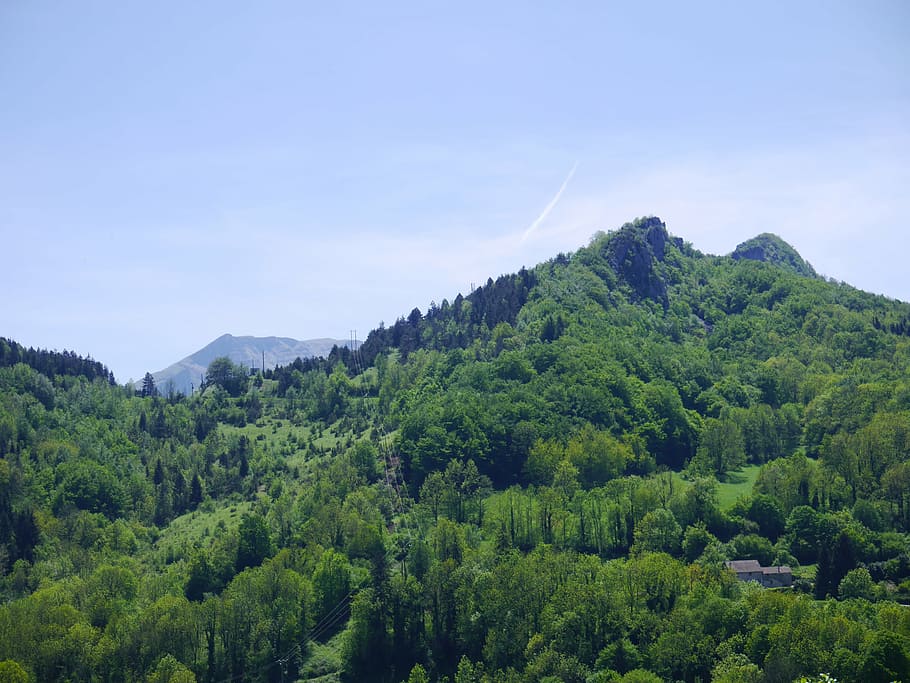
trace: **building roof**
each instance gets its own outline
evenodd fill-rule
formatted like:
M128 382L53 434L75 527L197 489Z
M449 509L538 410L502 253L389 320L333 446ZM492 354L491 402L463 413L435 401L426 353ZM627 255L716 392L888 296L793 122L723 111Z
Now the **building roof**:
M761 570L763 574L788 574L792 573L790 567L786 566L777 566L773 567L762 567Z
M763 568L757 560L734 560L725 562L726 566L736 572L761 572Z
M736 560L724 562L727 567L737 573L748 573L777 574L792 574L791 568L787 566L783 566L763 567L757 560L751 559L749 560Z

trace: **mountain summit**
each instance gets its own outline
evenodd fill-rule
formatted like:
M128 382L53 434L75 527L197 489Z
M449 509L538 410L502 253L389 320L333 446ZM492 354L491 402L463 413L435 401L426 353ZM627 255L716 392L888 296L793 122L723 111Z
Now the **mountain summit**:
M763 233L738 245L731 255L734 260L746 259L767 262L783 267L799 275L810 277L817 277L817 273L811 265L801 257L799 253L790 245L778 236L771 233Z
M665 308L668 304L666 281L658 271L657 265L665 260L667 244L671 242L681 247L682 239L670 237L664 222L660 218L651 216L628 223L609 235L604 248L605 256L615 272L625 280L639 297L658 300Z
M288 364L299 358L326 356L334 346L344 346L348 343L343 340L323 338L302 341L290 338L274 337L234 336L230 334L224 334L194 353L164 369L152 374L157 384L163 391L171 382L175 391L186 394L192 393L193 385L197 386L212 360L219 357L227 357L234 362L247 367L261 367L264 359L266 368Z

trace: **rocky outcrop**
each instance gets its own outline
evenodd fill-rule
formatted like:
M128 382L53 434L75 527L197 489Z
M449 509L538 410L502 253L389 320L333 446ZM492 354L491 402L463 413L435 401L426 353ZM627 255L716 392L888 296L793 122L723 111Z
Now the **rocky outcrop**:
M817 277L817 273L811 265L801 257L799 253L790 245L778 236L770 233L763 233L738 245L731 256L734 260L752 260L766 262L779 266L805 277Z
M627 224L611 235L605 246L606 257L612 268L631 288L639 298L650 298L660 302L666 309L668 305L667 283L658 270L657 265L664 261L668 244L672 240L679 247L682 241L670 237L664 224L658 217L647 217Z

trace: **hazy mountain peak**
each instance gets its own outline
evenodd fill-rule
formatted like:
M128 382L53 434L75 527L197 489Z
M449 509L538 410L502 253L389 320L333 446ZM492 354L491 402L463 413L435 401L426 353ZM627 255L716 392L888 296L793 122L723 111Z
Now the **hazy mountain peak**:
M345 346L348 342L344 340L321 338L302 341L286 337L275 337L235 336L229 333L225 333L194 353L164 369L153 373L156 383L165 392L170 383L177 392L188 394L197 386L213 359L224 356L245 367L262 368L264 363L266 368L288 364L299 358L327 356L334 346Z

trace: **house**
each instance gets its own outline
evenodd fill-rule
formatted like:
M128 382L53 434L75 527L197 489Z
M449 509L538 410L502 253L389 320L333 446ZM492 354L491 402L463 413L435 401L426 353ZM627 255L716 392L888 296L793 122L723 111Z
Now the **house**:
M732 570L740 581L756 581L766 588L791 586L793 582L792 570L786 566L763 567L757 560L734 560L725 562L728 569Z

